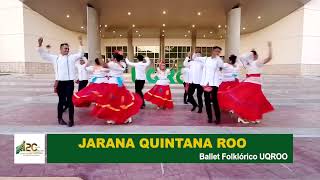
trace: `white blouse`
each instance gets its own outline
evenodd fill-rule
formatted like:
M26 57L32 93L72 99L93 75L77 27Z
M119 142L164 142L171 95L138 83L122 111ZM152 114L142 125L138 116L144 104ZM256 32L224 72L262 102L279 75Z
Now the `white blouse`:
M108 79L106 77L107 73L109 70L105 68L94 68L94 66L88 66L90 67L86 67L86 69L88 72L92 72L91 78L90 79L90 83L108 83Z
M165 71L161 71L159 67L158 66L156 75L159 79L158 81L157 79L156 85L169 85L170 83L169 79L167 77L170 73L170 69L166 69Z
M236 65L235 66L228 63L224 63L222 71L222 76L223 74L222 80L223 82L227 82L234 81L239 78L239 67L240 66Z
M110 77L109 82L111 84L116 84L120 83L118 81L119 78L123 80L123 72L124 72L126 68L126 64L124 62L120 62L121 66L119 64L112 61L108 63L108 67L110 71L109 74Z
M260 74L260 77L250 77L246 78L244 82L249 82L257 84L262 84L262 80L261 76L262 72L262 68L264 65L263 61L259 59L258 60L254 60L253 57L253 53L251 52L246 54L245 54L240 57L241 62L242 62L244 67L246 70L246 72L248 75L253 74Z

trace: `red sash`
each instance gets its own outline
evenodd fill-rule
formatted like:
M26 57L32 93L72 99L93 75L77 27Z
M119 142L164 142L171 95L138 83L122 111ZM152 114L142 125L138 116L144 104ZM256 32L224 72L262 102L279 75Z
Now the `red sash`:
M261 74L246 74L246 76L247 78L252 77L261 77Z

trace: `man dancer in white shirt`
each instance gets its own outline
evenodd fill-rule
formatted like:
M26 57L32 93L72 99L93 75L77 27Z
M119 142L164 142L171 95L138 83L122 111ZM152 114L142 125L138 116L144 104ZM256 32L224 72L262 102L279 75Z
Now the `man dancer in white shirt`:
M76 63L76 66L78 74L78 78L76 82L78 85L79 83L78 90L79 91L86 87L88 83L88 71L86 69L88 63L88 59L87 61L86 57L82 57L79 62L80 63Z
M54 67L55 74L55 78L58 82L57 92L59 97L58 110L58 122L60 125L64 125L68 124L62 119L63 110L63 106L66 105L69 109L69 121L68 126L71 127L74 125L74 106L72 101L72 97L74 89L75 72L75 64L84 54L82 48L83 44L82 41L82 37L79 37L80 49L79 53L69 55L69 46L66 42L60 45L60 55L54 55L49 53L42 48L43 40L42 36L38 40L38 51L41 57L42 58L52 63Z
M184 62L184 66L189 66L189 81L188 98L188 102L190 102L193 106L194 107L190 110L193 111L198 107L198 113L202 113L203 103L202 94L203 96L203 89L201 85L200 85L203 67L203 65L202 63L198 61L194 61L194 58L199 57L201 57L201 54L199 49L196 49L196 53L194 55L193 53L192 59L188 60L187 58ZM194 98L193 95L195 92L196 89L197 91L197 95L198 105Z
M208 118L208 122L212 124L212 112L211 101L213 104L213 106L215 113L216 118L215 123L218 124L220 123L220 118L221 118L219 105L217 96L218 88L221 83L221 79L219 74L223 67L223 61L220 57L219 55L221 52L222 48L217 46L214 46L212 52L212 56L210 57L195 57L194 60L195 61L201 62L203 65L203 71L200 85L204 87L204 94L206 110Z
M146 78L146 69L150 64L150 59L147 57L143 57L142 55L138 55L137 58L139 62L135 63L130 62L126 57L125 62L130 66L135 67L135 92L140 95L140 96L143 100L143 105L142 103L141 109L144 109L145 105L144 97L143 94L142 90L144 87L145 82ZM145 58L145 63L144 61Z

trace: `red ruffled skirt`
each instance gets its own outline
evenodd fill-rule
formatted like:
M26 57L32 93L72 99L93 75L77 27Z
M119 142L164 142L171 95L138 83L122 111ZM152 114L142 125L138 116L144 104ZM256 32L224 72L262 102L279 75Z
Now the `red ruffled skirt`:
M107 120L108 121L112 121L116 124L122 124L129 118L138 113L143 102L141 98L138 94L130 92L131 91L127 90L125 86L120 87L119 88L117 84L108 84L108 88L103 90L101 94L100 93L100 97L95 99L95 105L92 111L92 115L93 115L101 119Z
M144 99L156 105L161 108L163 108L172 109L174 105L173 104L171 92L170 87L169 85L155 85L153 88L144 94Z
M97 84L99 83L91 83L86 87L84 88L80 91L74 94L72 98L73 102L73 104L77 107L89 107L91 103L95 102L97 98L101 97L102 91L103 93L105 89L108 89L109 84L105 83Z
M241 82L239 85L227 91L223 92L223 98L225 109L226 111L233 110L240 117L246 120L253 121L261 120L263 118L263 114L274 110L273 106L270 103L266 98L263 93L261 89L261 85L253 83L245 82Z
M225 98L224 97L224 92L229 90L237 86L238 84L239 86L239 81L237 78L236 81L232 81L222 82L219 87L218 92L218 98L219 106L222 111L228 111L227 103Z

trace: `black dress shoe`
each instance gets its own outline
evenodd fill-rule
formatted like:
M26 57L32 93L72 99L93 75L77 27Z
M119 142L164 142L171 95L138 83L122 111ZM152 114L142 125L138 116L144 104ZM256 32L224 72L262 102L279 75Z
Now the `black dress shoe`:
M198 113L202 113L202 108L199 108L198 111Z
M197 106L193 106L193 109L192 107L191 112L196 111L194 110L198 107Z
M212 119L210 119L209 118L208 123L213 123Z
M68 127L70 127L74 126L74 121L73 120L68 122Z
M58 123L61 125L67 125L67 124L61 117L59 120L58 118Z
M219 123L220 125L220 120L215 120L214 123L218 125Z
M188 104L188 102L186 101L184 101L184 104Z

